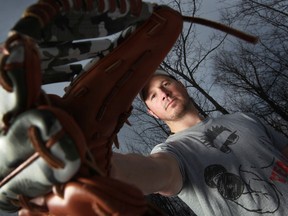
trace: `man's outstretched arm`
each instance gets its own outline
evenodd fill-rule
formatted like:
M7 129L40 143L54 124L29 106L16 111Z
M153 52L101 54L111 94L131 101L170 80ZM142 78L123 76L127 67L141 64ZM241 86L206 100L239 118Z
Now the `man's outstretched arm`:
M144 194L159 193L163 195L169 196L174 195L178 193L182 187L182 176L179 168L178 163L175 158L166 153L159 153L153 154L149 156L145 156L138 154L125 154L114 153L112 160L112 168L111 177L115 178L124 182L132 184L141 189Z

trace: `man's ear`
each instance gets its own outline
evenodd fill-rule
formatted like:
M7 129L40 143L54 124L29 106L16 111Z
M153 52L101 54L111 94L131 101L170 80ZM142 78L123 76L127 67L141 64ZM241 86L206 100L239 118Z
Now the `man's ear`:
M158 119L160 118L153 112L153 111L148 108L147 107L147 112L152 116Z

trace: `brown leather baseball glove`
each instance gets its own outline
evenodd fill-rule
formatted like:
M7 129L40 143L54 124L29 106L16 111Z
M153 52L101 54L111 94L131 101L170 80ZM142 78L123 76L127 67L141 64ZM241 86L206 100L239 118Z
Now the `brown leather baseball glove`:
M149 77L159 65L175 42L182 29L182 18L179 13L166 7L156 7L137 1L119 1L117 5L110 1L108 10L99 12L101 8L108 8L101 5L105 1L75 1L73 5L68 5L71 1L47 1L38 2L27 9L25 15L15 26L4 46L0 81L2 94L9 105L1 111L3 133L1 137L2 149L8 149L8 154L3 150L1 154L3 162L1 168L0 209L9 212L20 210L20 215L155 215L162 214L149 205L140 190L128 184L109 178L111 150L113 142L118 132L130 114L132 102ZM99 27L101 16L107 23L112 12L120 10L124 14L122 18L122 29L134 24L134 26L129 28L114 42L101 41L98 45L106 45L95 53L94 43L89 44L91 49L87 52L87 43L77 42L71 46L71 40L102 36L101 30L94 29L97 34L89 27ZM63 98L54 95L47 95L41 91L40 84L66 79L78 75L72 82ZM60 48L69 47L80 50L80 58L95 58L88 68L76 70L70 65L64 69L58 66L73 61L73 56L65 61L61 56L65 56L69 51ZM83 15L83 10L90 17L84 23L83 31L73 18ZM119 25L110 31L108 26L106 34L110 34L119 30ZM56 49L60 50L56 57L51 55ZM170 35L163 40L163 35ZM67 72L67 68L72 70Z

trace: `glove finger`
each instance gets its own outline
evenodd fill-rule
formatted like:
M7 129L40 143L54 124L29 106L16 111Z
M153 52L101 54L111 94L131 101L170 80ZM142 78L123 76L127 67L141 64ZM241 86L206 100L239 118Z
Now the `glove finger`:
M0 101L1 99L0 116L1 120L6 127L13 121L14 117L33 105L38 97L40 96L41 88L41 79L42 79L40 67L40 60L38 50L33 40L24 35L14 34L7 39L3 48L0 70Z
M12 32L16 31L20 33L28 35L36 40L39 44L41 56L41 67L43 75L43 84L53 83L58 82L71 81L73 77L82 72L82 67L83 63L73 64L75 62L90 59L99 60L114 48L110 41L102 41L96 42L92 41L79 43L71 42L76 40L102 37L117 33L131 25L146 20L152 14L154 5L137 0L122 0L116 1L104 0L92 1L88 0L84 1L72 1L62 0L56 1L46 0L42 0L37 3L32 5L25 10L23 18L20 19L12 29Z

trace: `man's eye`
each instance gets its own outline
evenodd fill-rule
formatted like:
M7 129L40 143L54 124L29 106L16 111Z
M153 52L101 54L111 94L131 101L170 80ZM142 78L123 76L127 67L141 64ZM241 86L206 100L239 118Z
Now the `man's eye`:
M171 83L168 82L164 82L163 85L165 86L167 86Z
M153 94L150 96L150 100L153 100L155 98L155 94Z

